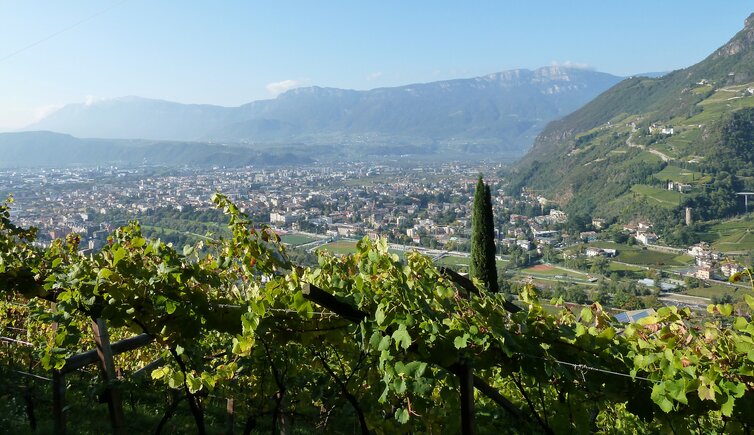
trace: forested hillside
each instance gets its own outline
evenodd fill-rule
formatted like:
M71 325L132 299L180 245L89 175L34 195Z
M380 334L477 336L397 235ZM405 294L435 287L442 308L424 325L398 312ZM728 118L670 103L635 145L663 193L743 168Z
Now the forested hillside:
M625 80L572 114L549 125L537 139L532 149L511 174L511 191L528 188L540 191L573 214L598 216L626 222L638 218L649 219L663 227L671 227L682 222L685 207L692 207L695 218L699 220L730 217L743 211L743 203L735 192L754 189L751 131L754 105L754 20L750 16L742 30L725 45L696 65L657 78L633 77Z

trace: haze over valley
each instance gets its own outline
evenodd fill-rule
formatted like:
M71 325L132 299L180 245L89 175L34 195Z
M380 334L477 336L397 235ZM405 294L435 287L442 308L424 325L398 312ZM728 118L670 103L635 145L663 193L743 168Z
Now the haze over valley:
M264 164L266 154L271 165L284 163L280 156L288 156L291 164L316 159L338 159L410 155L420 159L475 159L482 155L493 156L510 161L523 155L548 122L570 113L620 81L619 77L582 68L550 66L533 70L513 70L479 77L360 91L315 87L300 88L288 91L271 100L256 101L237 107L190 105L133 97L67 105L25 128L30 134L0 135L0 148L7 147L3 166L29 165L32 161L15 159L20 155L7 146L45 146L41 166L53 161L88 164L152 162L156 164ZM175 148L177 142L187 142L172 163L160 156L160 147L169 150ZM47 131L71 135L76 138L60 136L58 143L34 131ZM123 152L129 143L123 140L139 146L132 152ZM80 138L117 139L92 141ZM254 150L244 149L242 145L253 145ZM167 141L161 146L154 141Z

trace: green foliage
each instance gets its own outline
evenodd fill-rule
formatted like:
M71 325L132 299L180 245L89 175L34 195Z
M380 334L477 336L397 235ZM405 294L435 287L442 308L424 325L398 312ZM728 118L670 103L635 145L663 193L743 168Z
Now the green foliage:
M495 256L496 250L494 231L494 221L490 189L484 182L480 174L475 191L472 214L471 260L470 265L470 276L483 282L486 288L493 292L499 291L497 277L496 260Z
M668 231L683 220L683 207L693 207L695 220L727 218L741 212L742 208L734 195L736 191L754 189L754 154L751 144L754 139L754 100L746 89L751 87L754 53L750 38L751 28L747 28L730 41L734 54L715 54L695 65L655 79L631 76L575 112L549 125L538 138L529 154L511 174L511 189L517 193L523 186L544 191L546 196L565 204L567 212L619 219L626 222L638 217L652 220L654 224ZM693 187L689 193L661 192L666 180L688 183ZM675 126L675 133L671 136L648 133L651 124ZM670 163L661 161L660 156L669 159Z
M162 356L165 362L130 391L136 395L168 388L183 396L201 412L210 408L209 396L235 398L241 411L254 420L269 415L273 431L289 424L292 415L306 428L322 425L322 430L339 431L335 424L358 424L376 433L437 433L458 430L460 408L456 373L460 364L473 366L477 387L489 386L486 394L477 396L479 433L545 432L608 433L619 431L655 432L666 422L676 427L702 427L706 430L745 430L754 423L748 410L753 399L754 325L727 304L712 305L709 320L700 325L688 309L664 308L636 324L616 325L601 305L545 310L534 287L524 285L519 296L523 310L512 310L504 295L480 288L480 295L469 294L438 271L429 258L409 252L403 260L388 251L386 239L358 241L354 254L339 256L321 252L317 267L302 268L292 264L274 232L254 225L226 198L218 195L213 200L228 215L230 237L205 247L206 255L199 255L201 245L178 251L158 240L144 239L136 222L118 229L102 253L87 257L77 254L75 235L44 249L32 246L33 233L12 226L6 206L0 207L0 326L4 336L11 326L26 332L31 352L23 357L0 347L0 370L24 369L45 375L72 354L91 346L84 334L93 316L107 320L115 339L143 331L155 338L153 344L118 360L129 373ZM314 302L303 283L313 284L366 316L356 323ZM95 372L86 372L91 384L98 384ZM4 395L20 394L6 389Z

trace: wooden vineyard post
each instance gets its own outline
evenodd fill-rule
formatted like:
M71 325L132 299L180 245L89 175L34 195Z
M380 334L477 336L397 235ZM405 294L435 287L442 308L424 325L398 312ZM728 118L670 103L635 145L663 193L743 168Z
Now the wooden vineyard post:
M471 366L467 364L461 364L459 370L458 375L460 382L461 421L461 433L464 435L474 435L475 431L475 415L474 392L474 382L473 370Z
M226 429L225 433L228 435L232 435L234 432L235 419L235 415L234 398L226 398Z
M106 325L103 319L100 318L92 320L92 328L103 379L107 385L105 393L107 397L109 412L114 434L125 434L124 418L120 391L112 387L112 383L117 380L112 350Z
M53 370L52 391L54 430L56 434L66 434L65 402L65 398L66 386L64 374L58 370ZM53 321L52 328L55 332L58 328L58 323ZM56 304L55 303L51 304L51 311L56 312Z
M66 434L65 402L65 394L66 388L65 379L65 375L56 370L53 373L52 391L53 407L54 431L57 434Z

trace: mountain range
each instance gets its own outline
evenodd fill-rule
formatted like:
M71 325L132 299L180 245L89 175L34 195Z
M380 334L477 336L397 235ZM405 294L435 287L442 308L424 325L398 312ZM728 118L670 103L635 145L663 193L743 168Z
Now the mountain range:
M538 192L575 214L605 217L627 221L636 218L653 218L657 221L681 223L685 207L691 207L694 217L705 219L726 217L741 211L735 192L754 188L754 13L744 22L744 28L728 42L697 64L656 78L640 77L627 78L571 114L550 123L536 139L532 148L509 175L513 192L523 188Z
M238 107L186 104L132 97L65 106L24 130L30 131L45 130L86 138L133 139L245 144L290 144L329 145L376 154L445 154L449 151L464 154L479 152L514 157L522 156L548 122L572 112L618 82L621 78L608 74L580 68L552 66L533 70L519 69L477 77L362 91L316 87L297 88L284 93L273 99L255 101Z
M301 145L291 145L282 150L271 148L213 144L197 142L111 139L81 139L65 134L42 131L9 133L0 134L0 149L2 153L0 168L94 166L114 164L121 165L139 165L144 164L170 166L190 165L211 166L282 165L309 163L313 160L306 155L324 151L319 146L307 146L305 153L300 150Z

